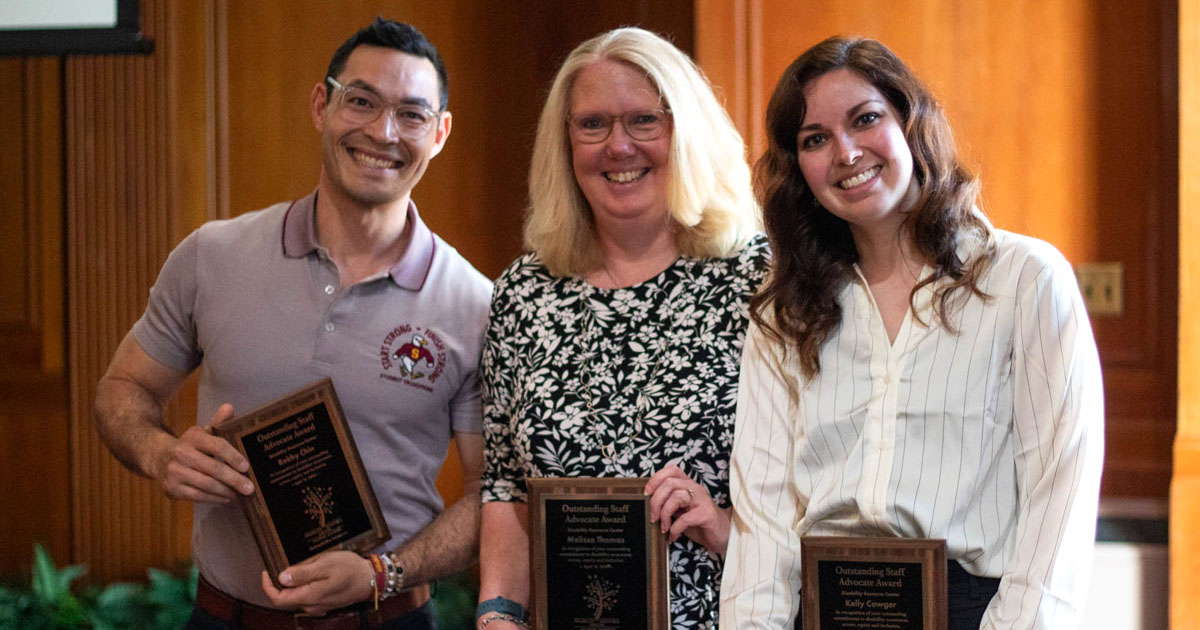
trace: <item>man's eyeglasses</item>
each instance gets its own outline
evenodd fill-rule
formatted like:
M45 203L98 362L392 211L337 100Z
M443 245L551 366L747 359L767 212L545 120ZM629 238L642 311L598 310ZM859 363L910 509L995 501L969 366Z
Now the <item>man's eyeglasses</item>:
M599 113L583 113L570 116L567 120L568 129L572 138L580 143L589 144L602 142L611 134L615 121L619 121L626 133L635 140L646 141L657 139L671 124L670 110L661 109L648 109L646 110L632 110L619 115L611 115Z
M357 125L368 125L375 122L386 112L394 114L401 135L409 139L417 140L425 137L434 125L441 113L419 104L411 103L394 104L388 102L375 92L359 87L342 85L331 76L325 79L336 93L337 111L347 122Z

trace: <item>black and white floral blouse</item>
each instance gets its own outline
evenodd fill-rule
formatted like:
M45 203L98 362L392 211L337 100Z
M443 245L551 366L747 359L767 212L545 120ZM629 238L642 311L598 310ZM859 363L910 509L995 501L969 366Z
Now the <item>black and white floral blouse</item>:
M483 482L483 501L526 501L525 477L647 477L672 462L706 488L719 506L729 508L728 472L741 350L748 323L748 301L766 276L769 255L765 237L759 234L735 256L722 259L680 258L662 273L636 286L612 290L598 289L579 278L551 276L536 254L527 254L510 265L495 284L482 365L485 415L486 467ZM682 536L670 549L672 618L674 630L715 628L721 564L700 545Z

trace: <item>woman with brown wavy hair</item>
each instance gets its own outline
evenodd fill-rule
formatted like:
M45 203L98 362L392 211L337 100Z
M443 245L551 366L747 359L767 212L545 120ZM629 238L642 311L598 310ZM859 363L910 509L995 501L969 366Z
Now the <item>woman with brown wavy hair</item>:
M801 536L943 538L947 544L951 628L1073 628L1086 588L1103 455L1103 409L1099 361L1086 313L1069 263L1048 243L993 228L977 207L979 184L958 161L950 128L936 99L906 65L877 40L834 37L806 51L783 73L767 109L768 152L757 163L756 182L774 258L771 278L754 300L743 360L731 478L734 518L722 591L721 624L724 628L789 628L797 616Z

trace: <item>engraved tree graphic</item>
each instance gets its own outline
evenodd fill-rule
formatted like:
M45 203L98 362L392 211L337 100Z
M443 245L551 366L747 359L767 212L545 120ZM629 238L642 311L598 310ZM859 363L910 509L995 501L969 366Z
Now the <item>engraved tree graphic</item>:
M304 490L303 500L306 507L305 514L311 518L318 521L319 527L324 528L326 525L326 517L333 513L333 504L331 488L327 487L309 487Z
M603 613L614 606L617 602L617 595L620 589L607 580L601 579L594 576L589 576L590 581L587 587L587 593L585 600L594 613L594 619L600 619Z

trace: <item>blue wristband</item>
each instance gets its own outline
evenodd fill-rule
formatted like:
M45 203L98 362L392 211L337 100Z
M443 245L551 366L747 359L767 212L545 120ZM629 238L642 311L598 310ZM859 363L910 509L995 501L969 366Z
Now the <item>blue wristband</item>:
M498 612L512 616L523 621L528 621L528 614L526 608L518 602L502 597L495 597L479 603L476 610L476 619L489 612Z

